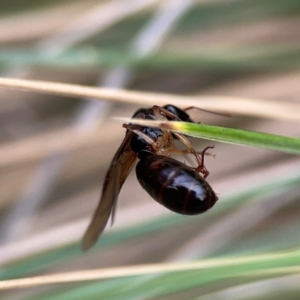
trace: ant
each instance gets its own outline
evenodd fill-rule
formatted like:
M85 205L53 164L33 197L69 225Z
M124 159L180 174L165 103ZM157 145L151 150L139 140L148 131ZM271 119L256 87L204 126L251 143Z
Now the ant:
M157 128L130 124L123 124L123 127L127 129L125 137L122 143L114 156L106 175L100 200L91 222L83 238L83 250L87 250L93 246L104 229L111 215L113 221L118 195L137 158L139 159L136 169L136 175L140 184L152 198L167 208L177 213L188 215L194 215L202 213L214 206L218 198L208 183L205 179L209 173L204 164L204 157L205 153L211 146L204 149L200 155L195 150L186 136ZM157 119L178 121L193 122L185 111L195 107L188 107L184 111L172 105L167 105L163 107L155 106L148 109L142 108L135 112L132 118L156 120ZM181 162L170 157L170 152L189 153L194 155L198 166L193 168ZM173 144L173 138L178 139L186 145L188 149L187 151L174 149Z

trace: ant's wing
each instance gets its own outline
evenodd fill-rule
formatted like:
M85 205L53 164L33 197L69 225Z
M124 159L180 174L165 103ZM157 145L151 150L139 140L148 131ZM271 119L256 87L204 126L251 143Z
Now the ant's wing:
M115 155L112 161L108 171L106 175L101 196L100 201L96 210L94 214L91 222L83 237L82 249L87 250L91 248L96 242L98 238L103 231L111 214L113 219L113 217L118 196L123 184L128 176L133 167L137 157L137 154L131 150L130 143L134 133L128 131L121 145Z

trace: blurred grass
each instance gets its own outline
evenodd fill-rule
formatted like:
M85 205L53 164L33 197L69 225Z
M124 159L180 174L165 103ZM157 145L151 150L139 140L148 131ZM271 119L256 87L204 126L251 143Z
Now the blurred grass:
M192 218L167 213L155 203L149 208L146 203L151 201L141 189L135 179L129 178L122 191L116 225L113 231L108 230L90 253L81 253L79 243L84 227L75 232L76 242L63 231L64 226L89 219L98 199L102 180L114 152L120 144L120 124L110 120L111 116L129 117L139 107L128 104L114 104L104 116L103 128L95 134L104 136L105 143L92 143L83 148L68 147L73 151L67 153L68 160L42 204L30 216L31 225L14 241L2 242L0 256L4 263L1 270L1 280L6 279L105 267L125 266L207 258L235 257L280 251L287 253L286 260L275 259L273 265L283 269L291 265L299 268L299 257L290 258L287 252L299 247L299 157L257 149L235 147L217 143L213 152L218 155L215 160L205 159L211 174L208 180L221 198L215 208L204 215ZM142 58L136 56L135 49L128 50L128 44L153 17L158 4L116 22L105 30L86 36L83 40L55 55L49 55L36 46L42 41L59 33L54 15L52 27L47 27L42 36L34 35L39 27L20 17L31 11L42 17L53 6L73 5L70 1L41 2L31 1L0 1L0 27L0 60L1 76L95 85L112 68L129 67L136 72L128 87L132 89L181 94L202 94L264 99L284 104L299 103L300 58L299 53L299 29L300 2L295 0L281 1L196 1L193 7L179 19L173 31L165 37L163 45L154 53ZM286 285L287 273L262 274L258 270L271 267L266 264L230 266L213 270L189 271L158 276L143 276L103 280L91 283L69 284L5 291L0 293L1 299L187 299L224 298L230 290L236 288L235 299L299 299L299 275L292 276ZM1 88L0 125L0 152L9 143L66 128L84 103L61 97L7 91ZM3 165L0 170L1 221L19 206L18 199L22 196L37 165L35 161L21 162L17 165ZM298 138L300 134L297 124L287 121L273 121L261 118L232 116L228 119L201 114L201 123L265 132ZM50 238L46 249L40 250L37 242L35 250L24 257L20 251L34 247L25 243L33 237L46 235L52 227L62 228L59 245ZM67 13L61 27L66 27L92 10L95 2L86 2L86 10ZM255 296L237 289L252 283L261 283ZM19 28L20 40L13 38L12 27ZM204 142L192 141L197 149L205 148ZM283 287L274 295L274 285ZM198 121L200 116L195 112L192 117ZM10 231L2 226L2 235ZM271 286L265 280L272 277ZM243 276L251 269L251 276ZM9 24L10 19L18 23ZM81 32L70 32L75 35Z
M225 204L207 214L202 216L202 223L208 222L212 223L227 213L231 211L248 202L261 200L272 197L279 194L284 194L288 191L297 188L300 179L299 174L287 178L283 178L274 182L268 182L258 187L253 187L246 191L239 191L222 199ZM24 277L41 271L54 264L75 258L82 255L79 244L76 243L71 245L44 253L40 255L35 255L24 260L10 264L7 268L3 269L0 276L2 280L12 278ZM110 233L104 234L96 248L111 247L121 247L123 241L135 239L141 236L145 236L157 231L167 228L171 229L178 226L182 226L183 223L188 223L191 227L196 226L199 221L194 218L171 215L171 216L160 218L149 222L141 223L137 226L124 230L120 230L114 233ZM289 249L298 245L297 240L294 238L290 241L285 243ZM260 245L256 243L256 250L254 253L259 249L263 253L271 248L261 248L262 244L265 244L265 238ZM280 239L277 239L278 246L274 243L270 250L280 250L282 246ZM280 238L286 238L283 233ZM278 231L277 227L274 231ZM231 250L233 254L235 252ZM239 253L235 253L237 256Z
M5 68L15 66L23 66L57 68L63 68L71 71L80 67L86 70L94 70L100 68L106 69L110 67L125 66L130 66L142 71L151 71L174 70L178 69L189 70L205 69L223 72L227 70L244 71L271 71L298 70L300 66L300 45L288 45L284 46L280 45L250 46L245 46L234 49L204 49L198 55L181 53L177 51L176 53L165 53L161 52L155 55L150 55L145 58L139 58L125 50L122 52L113 47L109 48L104 48L89 47L69 50L53 58L50 58L39 52L29 51L17 51L14 49L10 49L0 52L0 64L1 68Z

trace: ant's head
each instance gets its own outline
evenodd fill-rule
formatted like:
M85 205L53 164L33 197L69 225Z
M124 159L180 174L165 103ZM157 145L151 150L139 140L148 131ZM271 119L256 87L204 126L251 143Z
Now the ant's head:
M136 118L141 119L153 119L154 115L154 113L152 109L141 108L139 109L133 114L132 119Z
M181 120L185 122L189 122L193 123L193 121L191 120L189 115L183 110L173 105L172 105L168 104L170 105L165 105L164 108L168 110L170 112L176 116ZM167 116L167 119L170 120L171 120L171 118Z

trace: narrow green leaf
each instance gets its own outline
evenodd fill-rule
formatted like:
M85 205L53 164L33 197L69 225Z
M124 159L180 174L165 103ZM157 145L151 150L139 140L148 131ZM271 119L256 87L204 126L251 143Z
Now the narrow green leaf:
M298 248L284 252L270 253L262 255L243 256L239 256L228 258L224 257L220 259L196 261L185 264L190 268L183 270L174 270L165 272L161 270L154 271L152 275L161 274L160 276L146 277L149 275L142 273L127 277L132 279L128 282L124 281L124 285L122 288L122 281L119 281L120 278L113 278L106 281L98 280L96 284L90 285L91 289L86 289L84 297L88 297L99 293L98 296L101 295L101 299L133 299L138 296L143 299L149 293L153 296L162 295L166 295L195 287L206 286L213 283L225 281L230 278L237 278L252 281L261 278L273 278L277 276L292 274L297 274L300 270L299 263L300 253ZM107 289L107 283L110 282L111 287L115 279L119 289ZM138 280L145 276L145 282ZM180 268L184 263L176 265ZM169 265L161 264L161 267ZM74 293L71 289L69 293ZM82 290L83 284L79 289ZM138 266L131 268L140 268Z
M295 154L300 154L300 139L264 133L222 127L184 122L154 121L132 119L130 122L169 130L185 134L185 135L216 141L240 145L257 147Z

